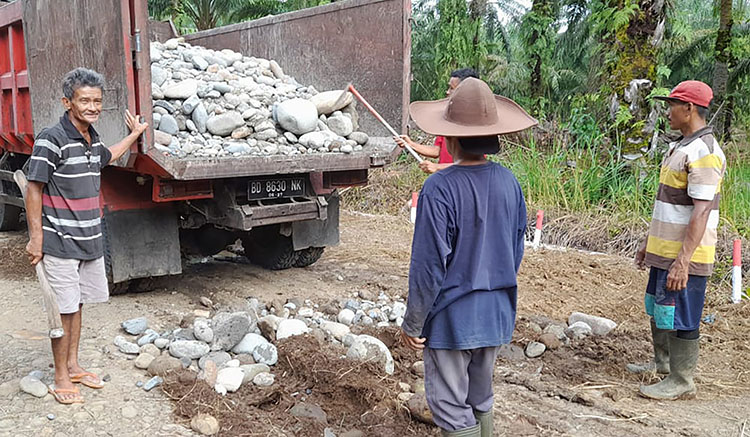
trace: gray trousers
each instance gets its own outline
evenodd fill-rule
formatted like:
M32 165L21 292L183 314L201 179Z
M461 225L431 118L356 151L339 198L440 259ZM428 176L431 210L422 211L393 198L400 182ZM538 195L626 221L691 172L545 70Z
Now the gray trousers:
M454 431L475 426L477 422L474 416L474 410L481 412L490 411L493 405L493 390L492 383L494 367L498 347L487 347L469 350L424 349L425 379L425 394L428 405L433 414L434 422L441 428L448 431Z

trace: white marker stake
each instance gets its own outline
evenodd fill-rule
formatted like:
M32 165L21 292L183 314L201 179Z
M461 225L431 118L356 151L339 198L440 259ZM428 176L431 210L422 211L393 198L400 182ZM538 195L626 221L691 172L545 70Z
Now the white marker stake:
M417 192L413 192L412 195L410 214L411 223L415 224L416 220L417 212L417 208L419 193Z
M742 296L742 282L741 259L741 239L735 239L733 247L733 257L732 280L732 303L740 303Z
M540 243L544 214L543 210L537 210L536 223L533 242L532 245L534 250L538 249Z

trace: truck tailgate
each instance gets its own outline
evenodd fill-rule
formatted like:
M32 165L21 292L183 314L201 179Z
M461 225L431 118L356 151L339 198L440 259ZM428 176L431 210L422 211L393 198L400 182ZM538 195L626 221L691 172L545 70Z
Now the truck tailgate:
M384 166L394 161L401 151L390 137L371 137L362 150L348 154L338 153L321 153L287 156L283 155L204 158L180 158L163 155L153 148L149 152L149 156L175 180L185 180L213 179L278 174L358 170Z

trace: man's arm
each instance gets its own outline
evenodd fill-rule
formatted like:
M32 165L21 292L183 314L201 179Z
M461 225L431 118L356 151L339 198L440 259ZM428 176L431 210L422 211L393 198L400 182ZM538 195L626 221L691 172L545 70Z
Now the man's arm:
M32 265L36 265L42 258L43 237L42 220L42 196L44 184L40 182L33 181L29 181L27 187L25 200L26 214L29 232L29 241L26 248L28 254Z
M430 174L436 173L436 172L449 167L453 165L453 163L435 163L429 160L425 160L419 164L420 169L424 172Z
M678 291L683 289L687 286L689 271L689 264L693 254L700 244L700 242L704 235L712 208L713 201L701 200L693 199L694 208L689 222L686 235L679 253L677 257L670 267L666 285L668 290Z
M141 123L138 115L134 116L126 109L125 121L131 131L131 133L119 142L108 148L112 156L111 156L110 161L106 163L102 163L102 167L119 159L132 145L138 138L148 127L148 123Z
M516 180L519 199L518 208L517 236L514 256L516 274L518 274L523 257L525 248L525 238L527 223L527 212L524 195L520 186Z
M394 137L394 140L399 146L403 148L405 143L407 144L418 153L426 157L431 158L438 158L440 153L440 147L420 144L413 141L406 135L402 135L399 137Z
M446 206L429 196L422 195L419 200L417 218L413 243L409 277L409 291L407 303L407 309L402 326L402 339L405 335L415 341L421 335L424 325L442 286L446 271L447 259L452 250L449 242L451 239Z

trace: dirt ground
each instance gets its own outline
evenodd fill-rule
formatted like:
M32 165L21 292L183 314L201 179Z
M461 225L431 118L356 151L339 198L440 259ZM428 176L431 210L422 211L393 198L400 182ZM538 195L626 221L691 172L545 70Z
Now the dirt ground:
M496 435L509 436L742 436L749 415L746 405L750 398L750 373L745 369L750 353L746 332L750 326L750 307L745 303L730 305L726 287L711 286L704 316L711 316L711 323L703 323L698 379L699 393L694 401L654 402L637 397L638 385L648 381L624 372L624 363L648 358L650 346L641 302L647 275L634 269L629 259L576 252L528 251L520 273L518 320L514 343L522 347L537 337L531 323L564 322L574 310L609 317L619 324L609 336L575 341L537 359L498 360L495 375L495 407ZM156 331L177 327L183 315L201 307L199 298L206 295L221 309L241 308L249 296L263 300L310 299L319 305L354 296L359 290L382 291L392 296L405 296L412 227L403 217L342 213L342 245L328 250L319 262L308 268L275 272L263 270L234 258L222 258L185 266L183 275L160 281L153 292L114 296L109 303L85 308L81 353L83 364L111 379L103 391L84 390L86 405L67 407L58 405L49 397L38 399L18 391L18 380L33 370L44 370L46 379L52 378L51 355L36 282L21 253L27 237L22 233L0 233L0 297L0 335L3 347L0 356L0 435L69 436L128 435L190 435L187 413L160 388L147 393L134 385L148 378L112 346L114 336L120 334L120 321L145 315ZM277 392L258 402L272 410L290 405L286 386L310 386L311 375L319 376L313 362L293 352L318 346L291 343L286 354L293 358L286 368L274 370L282 381ZM275 415L247 415L241 435L316 435L302 423L261 427L257 424L272 420ZM401 432L377 426L386 419L369 422L363 412L359 428L369 435L440 435L436 428L415 423ZM342 398L322 392L309 395L327 412L331 424L350 420L339 417L344 405L359 401L357 397ZM389 394L377 387L352 384L347 386L369 400L362 405L381 405L370 399ZM405 367L418 356L409 356L393 345L397 366ZM397 372L393 381L380 380L384 387L408 376ZM316 383L321 389L331 384L323 378ZM331 425L336 434L345 429Z

